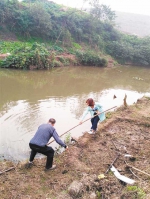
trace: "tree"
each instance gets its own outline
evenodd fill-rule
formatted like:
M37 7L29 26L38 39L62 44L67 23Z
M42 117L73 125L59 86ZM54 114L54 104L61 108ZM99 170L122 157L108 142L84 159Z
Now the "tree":
M90 10L91 15L100 20L105 21L112 21L114 20L116 16L114 11L112 11L110 7L99 3L99 0L88 0L88 1L92 8Z

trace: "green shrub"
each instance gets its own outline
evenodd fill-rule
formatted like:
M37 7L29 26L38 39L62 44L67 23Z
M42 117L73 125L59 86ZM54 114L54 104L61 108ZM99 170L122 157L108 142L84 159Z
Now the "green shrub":
M65 140L64 141L66 145L70 144L71 140L71 133L70 132L66 134L68 135L65 136Z
M64 57L60 56L59 59L60 62L63 63L64 66L67 66L73 64L73 65L77 65L77 61L76 60L71 58L72 57Z
M63 57L59 57L59 61L64 64L66 63L66 59Z
M93 52L89 51L85 52L81 51L76 51L76 55L78 58L80 63L84 65L91 66L106 66L107 61L105 59L101 59L100 56Z
M82 47L77 43L74 42L72 43L74 48L77 49L81 49Z
M16 41L14 42L13 42L4 41L0 42L0 53L12 53L10 54L14 53L17 49L19 49L23 47L29 47L29 48L33 45L31 43L23 42Z
M24 69L30 69L30 67L36 68L39 69L43 69L48 68L50 67L49 54L48 50L45 48L44 44L42 44L34 43L31 47L25 45L17 48L13 51L11 55L6 58L0 64L1 67L7 68Z
M144 191L138 187L136 186L127 186L126 191L129 192L135 192L137 194L137 198L140 199L144 199L146 195Z
M64 52L63 48L62 48L58 46L55 45L49 48L51 49L49 50L54 51L52 50L59 52Z
M56 67L60 67L64 65L59 61L55 60L54 60L50 63L50 65L52 68Z

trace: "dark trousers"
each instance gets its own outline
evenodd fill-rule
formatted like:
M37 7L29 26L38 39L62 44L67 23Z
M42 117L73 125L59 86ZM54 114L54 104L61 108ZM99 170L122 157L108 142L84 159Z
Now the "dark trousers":
M91 129L93 129L95 131L97 129L97 125L99 120L99 118L100 117L96 116L95 117L91 119L92 126Z
M47 169L51 168L53 163L54 151L52 147L44 146L45 147L40 147L40 146L29 143L30 149L31 147L31 152L29 161L33 161L35 156L36 156L37 153L39 153L43 154L47 156L46 167L45 165L46 169Z

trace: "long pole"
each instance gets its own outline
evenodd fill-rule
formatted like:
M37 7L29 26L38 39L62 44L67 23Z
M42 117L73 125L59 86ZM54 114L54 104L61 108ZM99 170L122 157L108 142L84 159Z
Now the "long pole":
M117 107L118 106L115 106L111 108L104 111L99 114L94 115L94 116L89 118L82 122L83 123L97 116L110 110ZM62 136L71 130L75 128L80 125L82 124L79 124L75 126L70 129L61 135L60 134L60 138ZM50 141L52 142L47 143L47 145L51 144L54 140Z

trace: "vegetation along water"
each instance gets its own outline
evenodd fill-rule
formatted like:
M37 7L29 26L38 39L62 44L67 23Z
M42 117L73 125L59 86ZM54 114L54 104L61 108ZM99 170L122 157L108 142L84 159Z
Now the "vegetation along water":
M31 69L35 68L40 69L45 69L58 66L70 65L79 65L106 66L115 58L114 65L116 62L140 65L145 65L150 66L150 37L140 38L134 35L124 34L120 32L116 29L114 24L115 14L109 7L97 4L96 1L91 1L92 7L89 12L66 7L47 1L31 0L25 0L20 2L16 0L9 1L5 0L1 0L0 3L0 35L1 39L0 48L0 53L10 53L10 55L0 62L0 66L6 68L27 69ZM64 56L61 54L68 54L69 52L70 56Z

